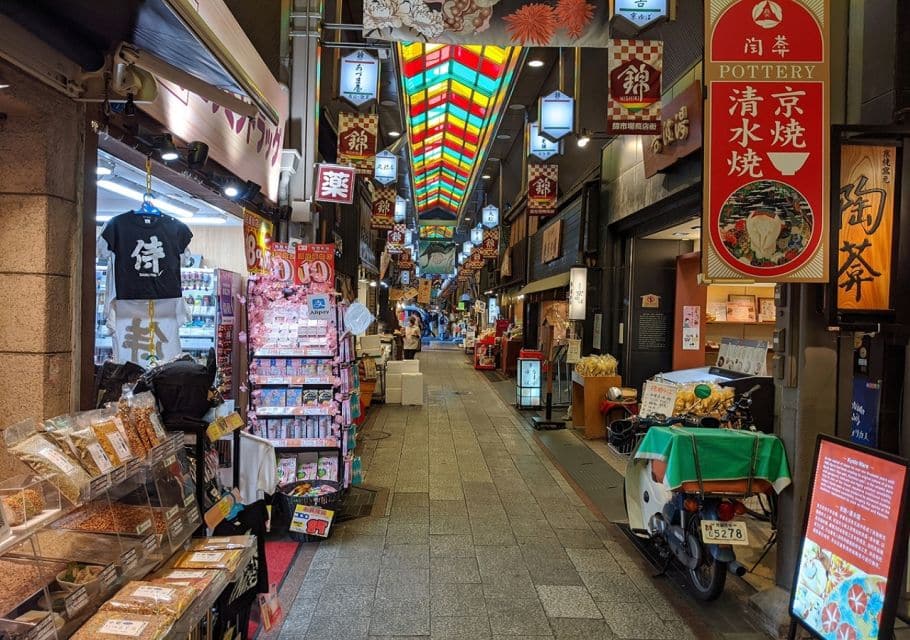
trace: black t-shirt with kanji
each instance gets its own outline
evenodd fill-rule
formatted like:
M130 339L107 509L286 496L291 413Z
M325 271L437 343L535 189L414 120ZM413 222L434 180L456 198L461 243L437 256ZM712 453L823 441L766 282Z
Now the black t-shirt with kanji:
M169 299L182 297L180 266L181 256L189 245L193 233L184 223L167 215L148 215L128 212L115 217L107 223L100 235L114 256L114 273L116 298L123 300Z

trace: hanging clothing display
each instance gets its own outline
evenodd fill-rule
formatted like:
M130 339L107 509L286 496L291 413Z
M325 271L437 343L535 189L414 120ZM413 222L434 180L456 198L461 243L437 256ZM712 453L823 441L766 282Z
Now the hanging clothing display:
M112 266L114 291L108 296L124 300L146 300L178 298L182 296L180 268L182 257L188 247L193 235L187 225L175 218L163 214L151 215L128 212L112 218L102 230L98 240L98 256L104 258L114 257Z
M146 367L150 362L169 360L179 355L182 351L179 335L179 329L187 320L185 300L181 298L162 300L114 300L111 306L111 314L108 322L113 325L113 335L114 356L117 362L133 362Z
M278 483L276 457L274 445L268 440L242 431L240 441L240 448L239 457L242 462L240 469L239 490L244 504L251 504L265 495L273 493Z

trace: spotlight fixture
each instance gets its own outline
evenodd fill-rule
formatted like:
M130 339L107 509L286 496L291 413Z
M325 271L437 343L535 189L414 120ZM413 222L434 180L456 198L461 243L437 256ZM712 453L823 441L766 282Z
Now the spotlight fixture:
M168 132L162 137L161 142L158 146L158 155L166 162L172 162L181 156L177 151L177 147L174 146L174 140Z
M401 136L401 132L394 130L388 132L388 135L393 138L397 138Z
M491 179L492 176L489 174L483 174L482 177L482 179L488 180Z
M233 182L228 182L223 188L223 192L225 196L232 199L236 198L240 195L241 191L241 187L237 183Z
M543 66L545 64L543 60L537 59L532 59L527 62L527 66L534 68L539 68Z
M591 139L587 133L583 133L578 136L577 143L578 148L585 148L589 143Z
M201 168L207 160L209 149L208 145L199 141L192 141L187 148L187 164L192 168Z

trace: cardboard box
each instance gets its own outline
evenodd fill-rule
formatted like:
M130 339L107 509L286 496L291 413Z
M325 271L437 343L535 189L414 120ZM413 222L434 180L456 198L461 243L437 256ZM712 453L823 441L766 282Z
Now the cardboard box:
M387 376L391 374L414 373L419 373L419 360L404 360L388 361L386 365L386 370Z

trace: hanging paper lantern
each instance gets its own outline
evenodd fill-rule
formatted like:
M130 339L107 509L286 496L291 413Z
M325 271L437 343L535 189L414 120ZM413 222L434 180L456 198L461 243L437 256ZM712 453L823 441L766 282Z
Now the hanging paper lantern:
M491 204L482 209L482 226L489 229L493 228L499 225L499 208Z

